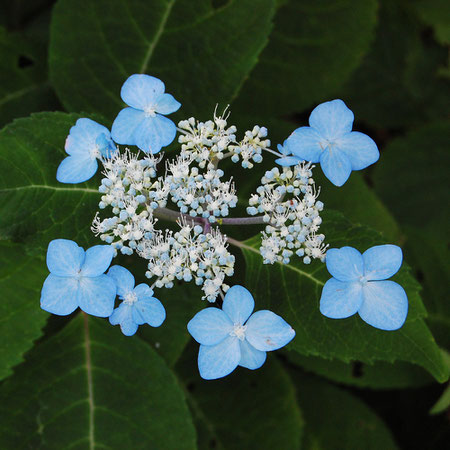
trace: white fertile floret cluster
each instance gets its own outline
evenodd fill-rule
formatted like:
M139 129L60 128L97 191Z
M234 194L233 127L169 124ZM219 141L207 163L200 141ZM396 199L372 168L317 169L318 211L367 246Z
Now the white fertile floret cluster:
M158 287L172 288L175 280L183 280L188 282L194 279L196 284L202 287L204 294L202 298L211 302L215 301L220 292L226 292L229 286L224 283L225 276L233 276L235 257L227 251L226 237L217 230L212 230L204 235L202 227L198 225L192 226L183 221L179 223L181 229L174 233L170 231L155 233L151 240L146 241L143 247L139 252L140 256L148 260L148 270L145 275L149 278L156 278L154 285Z
M262 241L260 250L264 263L271 264L278 262L287 265L294 254L303 259L304 264L309 264L312 259L319 259L323 261L325 257L326 247L323 243L325 236L317 233L322 222L320 213L323 209L323 203L317 200L318 195L312 175L312 167L310 163L300 163L293 167L283 167L281 172L278 167L266 172L256 193L251 196L247 210L250 215L262 214L267 225L262 233Z
M94 219L92 226L93 232L106 242L114 246L115 250L119 250L124 254L131 254L141 245L142 241L152 237L156 220L153 216L153 209L158 206L165 206L167 199L167 194L161 195L160 185L156 180L156 167L159 160L150 155L140 159L134 154L127 150L123 154L117 153L113 158L103 160L105 178L103 178L99 190L102 194L99 209L112 208L113 217L101 220L98 213ZM153 198L149 199L149 192L152 192Z
M201 217L209 220L210 224L216 221L218 217L226 217L229 213L229 208L236 208L237 200L235 193L234 183L230 180L224 182L220 180L224 173L222 170L209 167L206 172L200 173L199 168L190 166L193 161L193 157L182 154L175 161L168 164L165 183L169 190L171 199L177 206L182 214L188 214L193 217Z

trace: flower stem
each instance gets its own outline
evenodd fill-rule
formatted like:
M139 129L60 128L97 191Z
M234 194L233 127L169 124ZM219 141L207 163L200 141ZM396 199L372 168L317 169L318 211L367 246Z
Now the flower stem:
M202 217L193 217L187 214L183 214L180 212L175 211L168 208L159 208L161 207L155 209L153 213L155 217L175 222L182 217L186 219L188 222L198 224L204 225L205 221ZM255 216L253 217L229 218L226 217L217 219L217 223L220 225L245 225L264 224L263 216Z

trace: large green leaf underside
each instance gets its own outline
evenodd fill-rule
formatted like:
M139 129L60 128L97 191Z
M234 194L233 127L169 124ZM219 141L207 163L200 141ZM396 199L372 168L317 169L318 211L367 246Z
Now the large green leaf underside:
M258 114L262 112L272 115L282 116L294 112L299 112L333 94L347 79L354 69L358 66L372 39L376 22L376 1L343 0L338 2L331 0L310 1L306 0L290 0L283 3L276 15L274 29L270 36L269 43L262 53L258 64L245 84L237 104L239 109Z
M341 320L333 320L320 315L319 302L323 285L330 277L325 265L317 261L309 265L304 265L299 259L293 259L289 265L263 265L259 252L260 236L256 236L243 243L242 249L247 263L247 286L252 292L259 307L272 310L283 317L296 331L296 337L287 348L305 355L319 356L325 358L335 358L347 362L356 360L369 363L379 360L391 362L397 360L407 361L423 366L439 381L445 381L448 377L448 370L443 362L441 353L433 337L424 322L425 310L419 295L419 286L405 265L393 279L402 285L407 293L409 301L409 311L406 323L400 330L393 332L382 331L369 326L356 315L350 318ZM331 248L338 248L347 245L363 251L374 245L383 243L381 236L369 228L358 225L353 225L338 213L325 214L322 229Z
M40 289L47 273L46 265L42 260L30 257L26 255L22 246L2 241L0 247L0 334L2 338L0 342L0 380L12 373L12 368L23 360L23 354L33 346L33 342L42 335L42 330L49 315L39 308Z
M243 449L250 450L295 449L299 448L304 424L298 407L295 400L295 390L292 382L283 368L273 356L269 356L264 366L256 371L240 368L225 378L212 381L206 381L200 378L196 364L197 343L189 348L177 364L177 370L186 387L187 397L197 428L198 438L198 448L202 450L212 449L221 450Z
M388 428L378 416L360 400L347 392L318 379L306 375L299 371L290 371L297 391L297 398L305 419L305 437L302 448L309 450L361 450L377 450L381 449L393 450L397 447Z
M68 110L79 111L99 112L110 119L114 118L123 106L119 96L121 85L133 73L147 73L162 79L170 93L183 104L184 115L203 114L211 115L217 102L224 105L231 101L255 64L259 54L266 43L274 10L274 0L231 0L215 10L209 1L199 0L62 0L55 6L51 30L50 65L51 79L62 102Z
M67 448L92 449L96 448L163 449L195 449L195 432L183 394L174 376L159 356L147 345L138 339L130 339L116 333L104 320L92 319L79 315L66 328L30 353L27 362L19 369L14 377L7 380L0 389L1 432L0 443L1 448L41 448L58 449Z
M375 189L400 224L407 238L405 246L407 256L424 287L423 296L429 314L428 321L439 343L450 349L450 306L447 287L450 276L448 225L450 221L450 214L447 205L450 192L448 181L448 168L450 164L448 145L450 138L450 125L446 122L436 122L425 126L391 142L386 149L382 160L376 168L374 175Z
M56 171L59 164L67 155L64 151L64 143L70 129L80 116L75 114L57 113L39 113L27 118L17 120L0 131L0 162L2 169L0 176L0 238L29 243L38 248L45 249L49 241L56 238L65 238L75 240L79 245L86 246L96 241L89 227L96 212L99 196L95 181L73 185L59 183L56 179Z

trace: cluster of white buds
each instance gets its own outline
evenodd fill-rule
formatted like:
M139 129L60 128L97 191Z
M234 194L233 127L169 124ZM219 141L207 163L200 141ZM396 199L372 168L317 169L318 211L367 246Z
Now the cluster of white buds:
M317 200L318 195L312 175L312 164L300 163L293 167L283 167L281 173L278 167L266 172L261 181L262 185L257 188L257 193L251 196L247 210L250 215L262 214L267 225L262 233L262 244L260 250L265 264L279 263L288 264L294 253L303 259L304 264L309 264L312 258L324 261L326 248L323 242L325 237L323 234L317 234L322 220L319 214L323 209L323 203Z
M225 236L215 229L204 234L203 229L200 225L191 226L184 220L178 222L181 229L174 233L168 230L164 233L160 231L154 234L152 238L146 241L138 254L149 261L146 276L150 278L157 278L153 286L172 288L174 280L183 280L188 282L194 279L196 284L202 287L204 294L202 298L211 302L215 301L220 292L226 292L229 286L224 283L225 276L233 276L235 257L228 252Z
M153 216L154 205L149 202L149 191L158 192L158 184L154 179L156 175L156 167L159 160L152 156L146 156L141 159L136 155L127 150L123 154L118 153L110 159L103 159L104 177L98 190L102 195L99 208L104 209L110 205L114 216L101 220L97 212L92 225L92 231L104 241L112 245L124 254L132 254L139 246L142 241L152 237L156 220ZM164 206L167 200L162 198L155 206Z
M182 145L181 150L181 154L191 155L193 159L198 163L200 168L209 167L213 167L216 162L222 159L230 156L233 162L241 161L242 168L251 168L255 165L253 163L263 162L262 151L270 146L270 140L266 139L267 135L267 128L256 126L251 130L246 131L243 139L239 143L236 139L236 127L233 125L228 127L227 122L229 115L225 110L222 116L217 116L215 111L214 119L206 122L200 122L193 118L179 122L178 126L182 133L179 137L179 141Z
M217 217L226 217L229 213L229 208L235 208L237 201L234 185L231 180L222 182L221 178L224 174L223 170L209 167L205 173L201 173L197 167L190 167L191 162L193 161L192 157L182 154L173 162L168 163L167 168L167 174L165 178L165 183L169 190L171 199L177 206L182 214L188 214L193 217L201 217L207 219L212 223L215 222Z
M234 125L227 127L227 120L229 116L225 110L222 116L217 116L215 111L213 120L205 122L200 122L192 117L187 120L180 121L178 125L182 132L179 137L178 142L182 144L181 149L181 154L186 154L191 155L193 160L197 162L200 168L204 168L216 160L221 160L231 144L236 142L236 128Z
M244 139L236 145L230 146L230 150L232 153L231 160L236 163L240 160L243 168L251 169L255 165L252 163L261 163L263 159L262 154L262 150L270 147L270 139L265 139L267 136L267 129L264 127L260 127L257 125L250 131L246 131Z

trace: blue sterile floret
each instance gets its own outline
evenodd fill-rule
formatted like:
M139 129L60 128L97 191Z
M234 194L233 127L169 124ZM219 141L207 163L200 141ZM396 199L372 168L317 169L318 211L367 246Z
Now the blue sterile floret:
M302 161L299 157L293 155L291 146L293 141L285 140L283 145L279 144L277 146L278 151L283 155L274 162L281 166L286 167L292 166L296 165Z
M320 312L327 317L335 319L347 318L356 313L367 323L372 326L384 330L395 330L400 328L406 320L408 309L408 300L404 289L397 283L386 279L391 277L400 269L402 262L402 251L397 245L387 245L373 246L362 254L357 250L351 247L343 247L339 249L328 249L326 257L327 269L333 278L327 281L323 289L320 301Z
M266 352L276 350L284 346L294 338L296 332L281 317L268 310L262 310L252 314L255 305L253 297L247 289L236 284L228 290L225 296L222 309L212 307L204 309L195 315L188 324L188 331L200 345L198 357L198 365L201 377L205 379L215 379L223 377L229 374L239 365L253 370L261 367L266 359Z
M181 105L172 95L165 93L165 85L160 79L144 74L134 74L127 79L121 88L121 97L128 107L120 111L113 124L111 133L115 142L124 145L135 145L145 152L155 154L173 141L176 135L176 127L174 123L164 116L178 110Z
M121 266L116 265L111 267L107 274L115 283L117 287L117 293L122 302L114 311L110 317L109 320L112 325L119 325L123 334L127 336L131 336L135 334L139 326L146 323L153 327L159 327L164 321L166 317L166 312L161 302L157 299L153 297L153 291L147 284L143 283L135 287L135 280L132 274L128 270Z
M56 177L59 182L64 183L80 183L88 180L96 173L98 166L97 159L103 157L108 158L115 154L117 150L111 138L109 130L105 127L88 118L82 118L77 120L76 124L71 129L65 144L65 150L68 155L60 164L58 168Z
M295 156L312 163L320 163L325 176L336 186L342 186L348 179L352 170L361 170L376 162L380 156L376 143L368 136L359 132L352 131L354 116L352 112L342 100L333 100L319 105L313 110L309 118L310 127L301 127L295 130L285 142Z
M45 281L41 293L41 308L56 315L69 315L78 308L89 314L100 317L109 317L113 311L116 292L116 286L113 279L104 274L111 262L114 255L114 250L111 246L103 245L98 245L85 250L72 241L63 239L58 239L50 242L47 253L47 264L50 274Z

